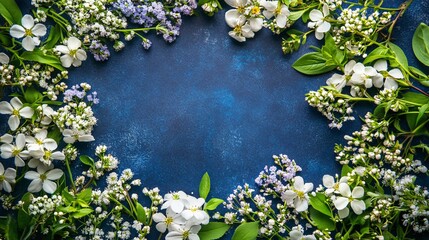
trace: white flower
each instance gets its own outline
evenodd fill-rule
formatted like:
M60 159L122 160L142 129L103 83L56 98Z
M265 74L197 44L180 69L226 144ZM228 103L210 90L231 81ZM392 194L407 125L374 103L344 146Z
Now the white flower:
M42 166L44 165L37 167L37 172L33 171L29 171L25 174L24 178L31 180L32 180L28 188L28 191L31 192L36 193L34 192L39 192L43 189L45 192L50 194L54 193L57 187L57 185L54 181L59 179L63 175L63 171L59 169L53 169L53 166Z
M246 41L246 38L252 38L254 37L254 33L250 24L246 22L246 18L242 15L235 9L230 9L232 10L228 10L225 14L225 19L227 23L233 30L229 32L229 35L233 38L240 42L242 42Z
M367 88L371 88L373 86L373 82L375 85L379 86L380 77L382 82L382 77L377 71L375 68L369 66L365 66L361 63L356 63L353 68L353 72L354 72L350 80L350 83L354 85L363 85Z
M356 64L357 63L353 60L350 60L345 66L344 71L344 75L336 74L336 73L330 78L326 81L326 84L332 86L334 86L340 93L346 84L347 84L351 77L353 73L353 68Z
M303 232L302 232L298 230L293 230L289 232L290 240L315 240L317 239L313 236L315 235L304 235Z
M245 22L248 22L248 24L253 32L256 32L260 30L263 26L263 20L260 15L260 7L258 6L253 6L247 7L248 1L246 0L225 0L226 3L232 7L237 8L235 9L228 10L234 12L243 18ZM227 14L225 14L225 18L227 18ZM248 15L247 19L245 15L246 14Z
M187 197L187 195L185 192L181 191L177 192L175 192L167 194L164 197L165 202L164 203L161 207L161 209L170 209L174 212L177 213L181 213L183 210L184 209Z
M44 148L51 149L55 149L57 148L57 144L55 140L50 138L47 138L47 134L48 134L47 130L40 130L40 131L36 133L34 137L32 136L28 136L26 137L26 141L28 144L28 148L33 150L34 151L38 149L39 149L43 150Z
M14 184L15 182L16 174L16 170L11 168L7 168L5 172L4 167L1 162L0 164L0 192L3 188L5 191L10 193L12 190L11 184Z
M18 134L16 138L16 142L14 146L10 143L6 143L0 146L1 154L1 158L6 159L13 157L14 157L14 162L16 167L21 167L25 166L25 162L22 160L29 157L29 155L28 151L23 151L23 150L26 145L25 139L25 135L23 134Z
M285 4L279 4L278 1L268 1L262 0L260 3L266 10L263 11L263 15L268 19L271 19L274 15L277 27L281 28L285 28L287 23L288 17L290 16L290 12L288 8Z
M358 199L363 197L364 195L364 190L362 187L358 186L353 189L353 191L351 191L349 185L346 183L340 183L339 187L339 191L342 196L343 197L338 197L333 201L335 206L338 211L340 217L343 218L347 217L349 214L349 210L347 207L350 202L351 207L355 214L360 215L366 209L365 202L362 200L358 200Z
M249 0L225 0L226 3L232 7L242 9L244 8L248 1Z
M41 114L42 116L40 122L44 125L49 125L52 121L52 117L55 113L55 111L50 107L46 104L44 104L40 107L41 109Z
M293 190L286 190L282 195L282 199L283 199L289 204L293 203L295 209L299 212L306 211L308 208L308 197L307 193L313 190L313 183L304 183L303 177L297 176L294 179L294 183L292 189Z
M0 136L0 142L5 143L12 143L13 139L13 136L9 134L5 134L2 136Z
M311 28L315 28L315 37L319 40L323 39L324 37L324 33L328 32L331 28L331 24L324 19L328 16L329 16L330 12L328 6L324 3L322 10L322 11L315 9L312 10L309 15L311 22L308 23L308 27Z
M83 60L84 62L87 58L87 55L85 51L81 48L82 43L81 42L78 38L74 37L70 37L67 41L67 46L63 45L59 45L55 47L55 50L58 51L64 55L60 57L61 62L64 67L69 68L72 64L75 68L81 65Z
M23 26L15 24L10 28L10 35L15 38L24 38L22 42L22 45L25 50L29 51L33 51L35 47L39 45L41 40L38 38L43 36L47 33L47 29L44 25L39 23L35 24L33 17L31 15L25 14L27 15L24 15L21 21Z
M206 201L202 198L198 198L198 199L192 196L188 196L185 206L186 209L181 213L181 217L182 215L187 221L192 220L193 224L197 225L200 224L208 224L210 218L209 216L202 208Z
M388 75L385 80L384 83L384 88L386 89L390 89L395 90L398 88L398 84L396 80L394 79L404 79L404 76L401 70L397 68L395 68L388 71ZM385 71L387 72L387 61L385 60L378 60L374 65L374 67L376 70L380 72Z
M188 226L179 226L177 225L173 227L172 231L171 231L166 235L165 239L168 240L199 240L198 232L200 231L201 227L200 225Z
M335 192L335 193L339 193L339 187L340 183L347 183L348 179L348 177L343 177L337 182L335 182L334 177L330 175L324 175L322 181L323 181L323 185L327 188L325 191L325 193L329 195Z
M87 134L83 131L78 131L69 129L65 129L62 133L64 137L64 142L69 143L73 143L76 141L83 142L87 142L94 141L95 139L91 134Z
M182 225L186 223L185 219L179 214L175 213L170 210L167 210L167 216L161 213L157 213L152 216L153 220L157 223L156 228L159 232L164 233L167 229L172 232L173 228L171 227L178 225Z
M55 140L47 137L47 130L42 130L34 135L35 137L28 136L26 139L28 146L29 153L33 158L29 163L29 167L35 167L39 165L37 160L41 162L46 165L50 165L53 160L64 160L65 156L62 152L58 151L54 151L58 146Z
M3 64L8 64L10 60L8 56L9 55L4 54L6 53L1 52L0 55L0 63Z
M33 116L34 112L32 108L27 106L23 108L23 104L18 97L15 97L11 99L10 103L9 103L5 101L0 102L0 113L3 114L10 114L11 116L9 117L8 124L11 130L14 131L17 129L20 123L20 117L29 118Z

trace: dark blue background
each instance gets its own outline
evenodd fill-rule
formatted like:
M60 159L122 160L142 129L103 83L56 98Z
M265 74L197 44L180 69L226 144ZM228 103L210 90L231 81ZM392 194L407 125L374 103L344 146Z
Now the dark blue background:
M303 168L302 176L305 180L319 184L323 175L339 173L339 165L334 161L333 144L343 142L343 136L360 127L360 121L346 124L341 131L329 129L327 120L304 101L305 94L311 90L317 90L331 74L311 78L298 73L290 67L297 58L310 50L308 46L321 44L312 37L308 43L297 52L288 56L283 55L281 49L281 37L274 36L267 30L258 31L255 38L241 45L228 36L229 27L224 23L224 11L212 18L204 16L185 18L180 36L174 44L166 44L157 36L150 36L154 43L151 50L145 51L137 40L127 44L124 51L114 54L108 62L96 63L91 57L80 68L71 70L68 85L83 82L90 83L101 99L101 104L93 107L99 121L94 133L96 141L84 147L81 153L91 153L99 143L109 146L109 151L121 160L120 169L131 168L146 187L159 187L163 194L177 190L198 193L199 180L206 171L210 174L212 182L212 197L226 198L238 184L252 183L264 166L272 164L271 155L285 153ZM415 1L400 21L394 35L397 44L405 50L412 65L419 66L412 53L411 46L412 34L420 22L429 23L429 1Z

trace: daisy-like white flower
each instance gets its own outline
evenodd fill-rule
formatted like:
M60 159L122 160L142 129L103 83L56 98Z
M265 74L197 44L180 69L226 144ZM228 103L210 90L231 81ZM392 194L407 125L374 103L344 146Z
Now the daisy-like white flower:
M83 131L78 131L69 129L65 129L62 133L64 137L64 142L69 143L74 143L75 141L84 142L90 142L95 140L95 138L90 134L88 134Z
M198 198L198 199L192 196L188 196L185 206L185 210L182 211L181 216L182 216L188 221L192 219L194 219L193 223L197 225L198 224L208 224L210 218L209 216L202 208L206 201L202 198Z
M16 174L16 170L11 168L8 168L5 170L1 162L0 165L0 192L3 188L5 191L10 193L12 190L11 184L14 184L15 182Z
M168 228L169 232L173 230L173 226L179 225L183 225L187 222L186 221L180 214L175 213L170 210L167 210L167 216L166 216L162 213L155 213L152 218L157 224L156 223L156 228L159 232L164 233Z
M313 190L313 183L304 183L304 181L302 177L298 176L295 176L293 182L293 186L291 190L286 190L282 195L282 199L284 199L288 204L292 204L293 202L293 205L296 210L296 211L301 212L306 211L308 208L308 204L309 198L307 193Z
M290 12L288 8L285 4L281 4L280 5L278 1L269 1L261 0L261 5L266 9L263 11L263 15L268 19L271 19L274 15L277 27L281 28L285 28L287 23L288 17L290 16Z
M324 38L324 34L330 30L331 26L330 22L325 21L325 18L330 15L329 7L325 4L324 3L322 10L314 9L311 11L309 16L311 21L308 23L308 27L311 28L315 28L315 36L318 40L322 40Z
M55 149L57 148L57 144L55 140L50 138L47 138L47 134L48 134L47 130L40 130L40 131L36 133L34 137L32 136L26 136L26 141L28 144L28 148L30 152L31 155L31 151L35 151L39 149L43 151L44 148L49 149Z
M355 214L360 215L366 208L365 203L363 200L359 200L360 197L361 199L364 195L364 190L362 187L358 186L353 189L353 191L351 191L350 186L346 183L340 183L339 187L339 191L342 196L336 198L333 202L335 206L338 211L340 218L344 218L348 216L349 214L349 210L347 207L350 202L350 204L352 209Z
M63 54L65 54L64 55L60 57L61 62L64 67L69 68L72 64L75 68L81 66L82 62L86 60L87 59L87 55L85 51L81 48L82 43L81 42L78 38L74 37L70 37L67 41L66 45L59 45L55 47L55 50Z
M249 23L247 23L246 18L242 15L236 10L234 9L230 9L232 10L228 10L225 14L225 18L226 22L233 30L229 32L229 35L233 38L240 42L244 42L248 38L253 38L255 34L254 33Z
M1 158L6 159L14 157L14 162L16 167L21 167L25 166L25 163L23 159L27 159L29 156L29 152L25 150L24 152L24 149L26 145L25 136L24 134L18 134L16 138L15 145L10 144L12 143L6 143L0 146L1 154Z
M12 115L9 117L8 124L9 126L12 131L15 131L18 127L20 123L20 118L23 117L28 119L32 117L34 113L34 111L31 107L25 106L27 107L23 107L23 103L21 101L18 97L15 97L11 99L10 103L5 101L0 102L0 113L3 114L7 114Z
M188 197L186 193L182 191L178 191L180 192L175 192L167 194L164 197L164 203L161 207L161 209L170 209L175 213L181 213L183 210L184 209L187 197Z
M40 41L39 37L46 35L47 31L46 26L40 23L35 24L33 17L27 14L23 16L21 21L22 25L14 24L10 29L10 35L13 37L18 39L23 38L22 43L23 48L28 51L33 51L35 47L39 45Z
M42 165L37 168L37 172L35 171L30 171L26 172L24 178L31 180L32 180L28 188L28 191L33 193L38 192L39 192L43 189L45 192L50 194L54 193L57 187L57 185L54 181L59 179L63 175L63 171L59 169L53 169L53 165L49 166L46 166Z
M0 55L0 63L3 64L8 64L10 60L8 56L9 55L4 54L6 53L1 52Z
M380 76L382 82L382 76L378 73L376 69L370 66L365 66L361 63L356 63L353 68L353 74L349 82L353 85L363 85L367 88L371 88L375 82L378 87L379 85Z
M388 73L384 81L384 88L386 89L390 89L395 90L398 88L398 84L396 80L394 79L404 79L404 76L401 70L397 68L391 69L391 70L387 72L388 68L386 60L378 60L374 65L374 67L377 71L382 72L386 72Z
M336 74L336 73L330 78L326 81L326 84L334 87L340 92L341 92L343 88L347 85L353 73L353 68L356 64L357 63L353 60L350 60L345 66L344 71L344 75Z
M198 232L200 231L201 227L200 225L186 226L181 226L177 225L173 227L172 231L171 231L166 235L165 239L168 240L199 240Z
M327 188L325 191L325 193L329 195L335 192L335 193L339 193L339 187L340 183L347 183L348 181L348 177L341 177L339 181L337 182L335 182L335 180L333 176L329 175L324 175L322 179L323 185Z

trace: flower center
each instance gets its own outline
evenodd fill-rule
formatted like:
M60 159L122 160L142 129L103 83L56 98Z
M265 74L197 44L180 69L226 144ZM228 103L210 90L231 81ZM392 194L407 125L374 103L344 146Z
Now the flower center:
M41 180L43 181L47 179L47 178L46 174L41 174L40 177Z
M180 199L180 195L178 194L173 194L173 200L179 200Z
M19 116L19 110L15 109L12 111L12 115Z
M171 224L172 222L173 224L173 218L172 217L168 217L165 219L165 223L167 226Z
M186 231L184 231L182 237L183 235L183 239L188 239L190 234L188 230Z
M25 29L25 36L32 36L33 34L32 35L32 30L30 29Z
M295 192L299 198L304 198L305 197L305 193L303 191L295 190Z
M12 150L12 155L15 156L19 155L20 151L19 149L15 148Z
M237 11L242 14L245 12L245 8L243 6L239 6L238 8L237 6Z
M46 158L44 159L50 159L52 155L51 151L45 151L44 157Z
M75 57L77 52L77 50L70 50L69 55L73 57Z
M254 15L259 15L260 13L260 8L257 6L253 6L251 10L251 14Z
M5 179L4 175L0 175L0 182L3 182Z
M240 26L236 26L233 30L235 33L240 34L242 30L242 27Z
M42 143L44 142L40 139L36 139L36 143L40 145L44 144Z

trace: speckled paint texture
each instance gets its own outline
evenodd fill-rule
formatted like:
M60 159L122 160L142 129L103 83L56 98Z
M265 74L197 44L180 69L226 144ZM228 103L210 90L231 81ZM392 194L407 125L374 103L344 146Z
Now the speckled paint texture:
M290 66L298 57L310 50L310 45L320 45L313 37L296 53L285 57L281 51L281 38L274 36L267 30L258 32L255 38L241 44L236 42L228 36L229 27L224 22L223 12L212 18L201 16L184 19L181 35L173 45L166 44L155 35L151 36L154 43L150 51L145 51L138 41L132 41L121 53L114 53L110 60L101 64L89 59L80 68L71 70L69 84L87 82L98 92L101 103L93 108L99 121L94 133L96 141L88 145L82 144L84 153L91 153L99 143L107 145L111 153L121 159L120 169L131 168L146 187L159 187L163 194L169 191L180 190L197 193L200 177L208 171L212 181L212 197L226 198L238 184L252 183L264 166L272 164L271 155L285 153L303 167L302 175L305 180L319 184L323 175L338 173L340 168L334 159L333 150L335 143L342 143L344 134L350 134L360 126L359 119L354 123L347 123L341 131L329 129L327 120L303 100L309 90L316 90L324 84L329 75L310 77L299 74ZM410 45L413 32L420 22L429 23L429 1L416 0L400 21L394 36L395 42L405 50L412 66L422 67L414 58ZM364 111L360 109L359 114L364 115Z

